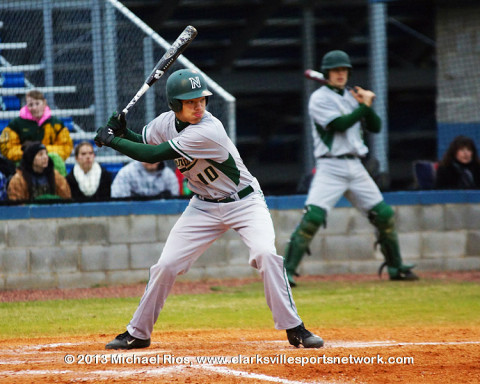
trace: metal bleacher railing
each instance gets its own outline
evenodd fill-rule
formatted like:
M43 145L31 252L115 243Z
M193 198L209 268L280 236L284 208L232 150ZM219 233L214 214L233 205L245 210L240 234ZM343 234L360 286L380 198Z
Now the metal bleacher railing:
M92 140L98 127L106 122L113 111L123 108L131 99L150 73L154 65L171 45L144 23L118 0L1 0L0 5L0 132L18 113L25 93L34 88L43 92L54 115L64 120L75 143L84 140ZM127 118L129 129L139 132L147 122L168 108L164 93L167 74L150 89L129 113ZM214 95L209 102L209 109L223 122L230 137L235 141L235 99L205 74ZM130 159L109 148L97 148L97 160L115 170ZM194 64L181 55L170 69L169 73L182 68L196 68ZM74 165L73 153L66 161L67 169ZM180 33L186 25L178 28Z

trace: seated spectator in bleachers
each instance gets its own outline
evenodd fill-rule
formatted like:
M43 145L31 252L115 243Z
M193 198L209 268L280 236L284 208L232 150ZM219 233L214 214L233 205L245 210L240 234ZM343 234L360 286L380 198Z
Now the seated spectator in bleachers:
M33 200L68 199L72 198L70 188L66 180L54 167L53 162L49 156L45 145L39 142L33 142L24 148L21 162L14 175L8 185L8 200L35 201Z
M14 163L4 157L0 153L0 201L7 200L8 196L7 195L7 189L8 183L11 178L16 172L16 168Z
M59 156L63 162L70 156L73 148L73 143L68 129L59 118L52 116L51 111L43 94L36 90L31 90L26 95L26 105L20 109L19 117L15 118L9 122L0 135L0 151L6 158L17 163L22 159L22 146L29 142L41 142L45 145L50 157ZM58 159L54 159L55 162L60 163Z
M439 163L436 173L436 180L435 185L436 189L480 189L480 161L478 155L477 149L474 142L471 138L464 136L457 136L450 144L442 159Z
M7 200L8 196L7 195L7 190L8 180L6 176L0 170L0 201L4 201Z
M112 198L141 197L166 198L179 195L179 187L177 178L173 170L165 166L164 162L151 163L146 163L133 161L128 164L119 170L112 184L111 193Z
M87 141L82 141L76 145L74 152L76 163L66 178L69 184L71 191L73 200L80 201L102 201L109 200L111 195L111 189L112 177L111 173L101 166L95 159L95 155L94 148L91 142Z

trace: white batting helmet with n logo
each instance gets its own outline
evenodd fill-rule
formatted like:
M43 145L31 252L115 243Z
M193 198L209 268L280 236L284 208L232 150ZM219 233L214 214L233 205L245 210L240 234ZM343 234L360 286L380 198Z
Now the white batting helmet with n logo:
M175 112L179 112L182 108L182 104L180 100L188 100L206 96L211 96L212 94L208 89L204 78L197 70L183 69L171 74L166 83L166 95L169 107Z

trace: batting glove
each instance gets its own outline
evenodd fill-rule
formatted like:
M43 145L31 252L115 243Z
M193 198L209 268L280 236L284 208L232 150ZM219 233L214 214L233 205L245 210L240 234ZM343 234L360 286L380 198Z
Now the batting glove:
M112 129L111 128L107 126L108 127L101 127L97 130L97 134L94 139L94 141L98 147L102 147L103 145L108 146L110 145L115 136Z
M114 136L119 137L124 137L127 132L127 128L126 124L125 113L121 112L121 113L116 112L112 114L112 115L109 119L106 125L108 127L112 129Z

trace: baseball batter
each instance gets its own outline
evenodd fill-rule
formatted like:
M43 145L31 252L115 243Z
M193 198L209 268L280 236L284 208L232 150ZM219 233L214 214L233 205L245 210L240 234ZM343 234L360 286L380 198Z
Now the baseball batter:
M403 264L400 252L392 207L385 203L379 189L362 164L361 159L368 151L363 139L363 129L377 134L381 128L381 120L371 107L375 96L374 92L357 87L347 90L346 86L352 66L348 54L342 51L336 50L327 53L322 60L322 71L328 81L327 85L321 87L312 93L308 106L309 114L311 119L314 144L314 155L316 159L316 172L311 183L306 202L303 218L292 235L286 249L285 264L290 285L295 286L296 269L305 253L309 253L309 245L319 227L326 224L328 213L343 195L357 208L366 215L377 230L377 240L386 262L380 267L379 274L386 264L390 280L415 280L419 278L410 270L415 266Z
M188 187L195 193L188 206L172 229L158 262L150 268L150 278L143 296L137 309L127 327L127 331L119 335L111 342L106 345L106 349L128 349L149 347L153 328L177 276L187 272L196 259L218 238L230 228L235 230L249 249L249 264L258 270L263 279L265 296L277 329L286 330L288 341L297 348L300 344L307 348L318 348L323 346L323 340L305 329L296 309L283 265L283 257L276 254L273 224L259 184L245 166L236 148L227 135L221 122L206 110L207 98L211 94L202 75L196 71L184 69L175 72L168 78L166 88L167 98L171 111L162 114L145 126L141 135L127 129L123 114L109 118L107 126L98 130L95 140L100 145L107 145L139 161L152 162L174 159L178 168L189 181Z

